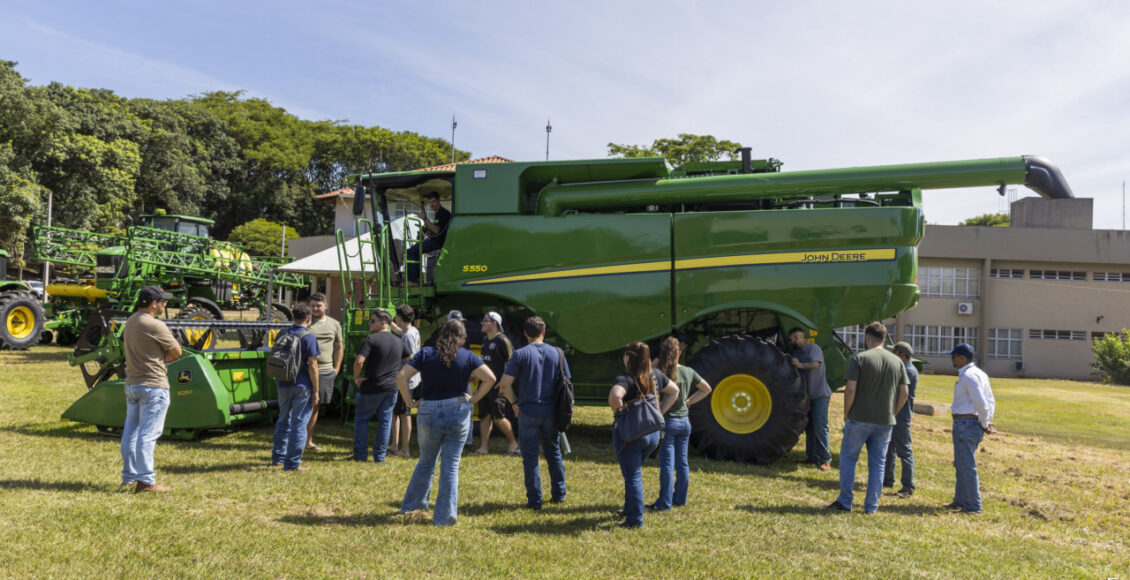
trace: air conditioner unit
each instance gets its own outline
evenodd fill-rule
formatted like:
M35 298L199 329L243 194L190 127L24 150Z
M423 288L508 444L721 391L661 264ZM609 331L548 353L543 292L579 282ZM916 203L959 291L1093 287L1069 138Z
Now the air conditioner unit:
M974 306L973 302L957 302L957 314L962 315L972 315L974 311Z

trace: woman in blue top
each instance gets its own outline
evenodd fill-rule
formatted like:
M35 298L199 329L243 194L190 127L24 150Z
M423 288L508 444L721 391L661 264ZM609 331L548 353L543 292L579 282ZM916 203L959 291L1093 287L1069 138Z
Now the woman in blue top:
M623 360L626 371L616 377L608 398L609 404L617 418L613 426L613 443L625 482L625 498L623 511L626 518L619 526L633 528L642 526L644 504L642 478L642 463L659 445L659 431L655 432L630 442L624 442L618 429L620 413L630 401L659 392L663 395L659 410L664 413L675 403L678 387L658 370L652 368L649 347L643 342L633 342L626 349Z
M424 347L402 368L397 378L399 392L408 405L417 408L418 436L420 455L401 505L401 513L427 509L437 455L442 462L433 523L437 525L454 525L457 520L458 468L464 442L470 430L473 404L487 394L488 389L480 389L473 397L468 390L469 380L473 374L483 384L494 384L495 377L487 365L471 351L461 347L467 338L462 320L450 320L441 328L435 347ZM416 392L419 401L414 400L408 389L408 380L418 373L422 375L422 381Z
M685 505L688 491L689 475L688 449L691 430L688 407L706 398L712 390L710 386L694 369L678 364L682 349L677 337L668 337L660 346L658 358L653 362L660 371L675 381L679 391L674 403L664 415L665 424L659 450L660 484L658 499L648 507L653 510L662 511ZM695 393L688 398L688 394L696 389Z

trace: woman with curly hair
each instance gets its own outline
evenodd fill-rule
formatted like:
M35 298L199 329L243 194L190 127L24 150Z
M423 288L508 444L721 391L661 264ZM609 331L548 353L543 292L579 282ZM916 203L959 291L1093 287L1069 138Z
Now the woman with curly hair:
M623 360L626 371L615 378L608 400L616 418L613 425L613 443L625 482L625 498L623 510L626 520L618 525L629 528L642 527L644 504L642 478L642 463L659 445L659 431L649 434L632 441L625 441L619 430L620 420L627 404L641 397L645 398L649 395L662 394L659 410L665 413L674 403L678 390L677 386L657 369L652 368L649 346L641 342L632 342L626 349Z
M689 475L688 449L691 430L688 407L706 398L711 391L710 385L694 370L678 363L682 350L682 345L676 337L669 337L661 343L656 364L660 371L674 380L678 388L678 393L673 404L664 415L665 424L659 450L660 484L658 499L648 507L657 512L685 505L688 491ZM688 398L688 394L696 389L695 393Z
M425 347L410 359L398 375L398 388L404 400L417 409L418 437L420 456L401 504L401 513L427 509L437 457L441 460L439 484L433 519L434 525L454 525L457 520L458 471L463 445L470 430L473 405L487 393L487 389L480 389L473 397L469 391L469 379L473 375L483 384L494 384L495 377L487 365L474 353L462 347L466 339L466 331L461 320L450 320L441 328L435 347ZM418 373L423 377L417 391L420 401L414 400L408 389L408 380Z

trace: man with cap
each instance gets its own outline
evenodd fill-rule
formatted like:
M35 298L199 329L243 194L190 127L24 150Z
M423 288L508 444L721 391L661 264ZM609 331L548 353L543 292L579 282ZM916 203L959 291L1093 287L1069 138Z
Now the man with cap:
M956 476L954 498L947 508L965 513L980 514L982 507L975 453L985 434L992 434L996 432L991 422L995 411L995 402L988 376L974 365L975 351L969 344L959 343L949 353L954 367L959 369L951 411L953 415L952 435L954 448L954 464Z
M825 374L823 353L821 348L807 339L807 332L798 326L789 331L788 337L795 350L790 362L804 377L809 400L809 411L806 429L806 458L803 463L810 463L822 471L829 471L831 458L829 443L828 410L831 393Z
M123 344L126 364L125 395L127 409L121 440L121 453L123 461L122 486L135 484L135 493L170 491L167 487L156 485L154 466L154 450L156 441L161 435L170 400L170 395L166 364L177 360L181 355L181 348L166 325L155 317L165 312L166 302L173 297L156 285L141 289L138 296L137 309L126 321L123 332Z
M506 416L509 404L501 394L497 383L503 376L506 365L514 351L511 342L501 329L502 321L500 314L492 311L484 315L481 324L485 337L481 349L481 357L498 379L494 385L480 385L479 388L490 389L478 405L480 420L480 447L471 455L487 455L489 451L489 440L493 425L497 426L508 442L507 455L518 455L518 444L514 435L511 423Z
M909 381L908 386L908 397L906 403L896 414L896 421L888 448L884 471L883 487L893 487L895 476L895 460L897 456L900 461L902 470L901 487L897 493L898 497L910 497L914 491L914 462L911 441L910 425L912 417L915 394L918 378L917 368L912 364L913 349L907 342L898 342L891 349L904 363Z

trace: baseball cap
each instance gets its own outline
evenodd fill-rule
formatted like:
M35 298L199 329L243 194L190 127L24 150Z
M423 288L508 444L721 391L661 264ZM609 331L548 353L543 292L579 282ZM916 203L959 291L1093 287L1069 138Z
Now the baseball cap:
M457 320L463 320L464 318L462 312L458 310L451 310L448 315L447 318L448 321Z
M890 348L893 352L898 353L906 354L908 356L913 356L913 350L910 344L904 341L900 341L895 344Z
M491 311L484 316L494 321L501 329L502 323L502 318L497 312Z
M952 350L946 353L950 355L960 355L970 359L974 359L975 351L971 346L965 343L958 343Z
M164 291L158 286L148 286L140 289L138 296L138 301L139 305L147 305L158 300L168 300L173 298L173 295Z

